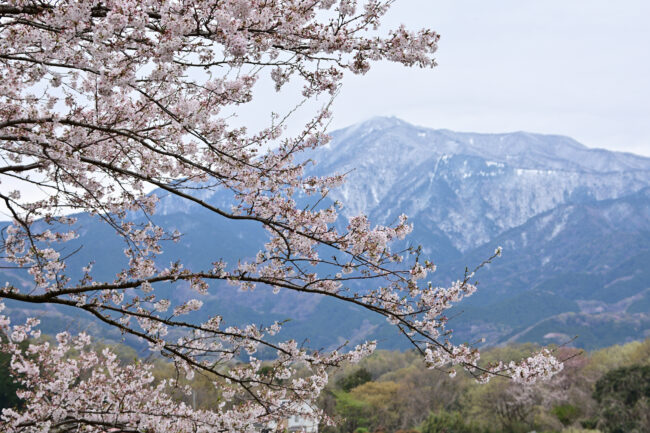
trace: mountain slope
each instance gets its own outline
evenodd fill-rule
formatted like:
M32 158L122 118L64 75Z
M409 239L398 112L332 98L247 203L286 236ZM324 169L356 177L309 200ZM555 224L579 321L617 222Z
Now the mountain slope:
M331 192L331 199L344 202L344 217L364 211L377 223L391 223L404 211L415 225L412 237L439 266L439 271L430 278L441 286L462 276L466 266L472 267L491 255L498 245L504 246L504 256L479 271L480 290L454 311L450 323L460 341L487 337L489 345L510 341L558 342L577 332L586 335L574 343L588 348L611 344L616 339L644 338L650 326L650 158L587 148L567 137L516 132L508 134L475 134L420 128L394 118L378 118L332 133L332 143L305 156L319 161L312 174L348 173L346 185ZM383 348L405 347L405 343L384 320L334 300L282 291L277 296L268 291L240 292L225 284L213 284L205 301L204 314L219 311L229 324L253 320L262 323L291 318L282 335L302 340L310 335L312 347L333 347L350 337L353 344L367 338L378 338ZM188 267L205 267L218 257L232 263L241 257L252 257L265 241L266 233L256 225L217 219L203 209L163 194L156 220L164 226L185 233L181 243L167 245L158 265L165 266L176 257L184 257ZM72 258L71 271L94 259L97 278L111 280L123 265L122 245L112 241L111 230L89 215L79 216L80 237L68 246L71 251L80 246L84 248ZM167 287L169 296L181 301L193 295L181 283ZM46 313L51 329L61 325L69 311L56 309ZM4 279L19 284L30 284L20 270L4 269ZM213 203L228 207L231 198L224 191L202 197ZM74 326L82 330L91 323L82 315L74 316ZM16 314L26 315L33 306L10 304Z
M394 220L399 213L405 212L420 226L440 229L456 249L464 252L488 241L504 231L522 224L532 217L566 203L616 198L639 190L650 185L650 159L628 154L589 149L566 137L522 133L500 134L470 134L416 127L394 118L377 118L334 133L332 144L309 155L319 163L314 171L319 174L348 173L346 184L333 192L331 197L346 204L348 215L364 212L380 223Z

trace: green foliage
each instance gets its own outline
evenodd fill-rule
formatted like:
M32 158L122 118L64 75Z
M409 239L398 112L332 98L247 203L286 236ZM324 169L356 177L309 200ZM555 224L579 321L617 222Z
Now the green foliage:
M368 403L354 397L348 393L342 392L336 394L336 412L343 420L339 427L339 431L346 432L355 431L360 428L367 429L370 423L370 419L372 415L371 409Z
M404 390L402 385L396 382L390 381L380 381L376 382L368 382L353 389L350 393L351 396L361 401L365 402L369 410L368 419L369 422L368 427L375 431L380 430L391 432L405 426L404 420L403 401L400 397Z
M616 369L609 372L605 375L595 384L594 397L598 403L603 403L609 400L615 401L625 406L633 406L644 397L650 397L650 366L634 366Z
M5 353L0 353L0 410L7 408L14 408L19 406L22 401L17 397L16 392L18 389L18 385L14 382L13 378L10 374L9 364L10 362L11 356Z
M440 411L435 413L431 413L422 425L421 430L422 433L479 433L480 431L477 426L467 424L464 418L460 412L454 412Z
M581 414L581 410L577 407L571 404L566 403L559 405L555 406L551 411L552 414L556 416L561 423L565 426L572 424L576 421Z
M273 373L273 367L269 365L265 365L261 366L257 373L258 374L262 376L269 377L271 377Z
M600 420L599 425L608 433L638 433L650 431L650 366L634 366L620 368L610 371L596 382L593 397L598 402L599 416Z
M337 386L347 392L354 388L372 380L372 377L369 371L364 368L361 368L337 381Z

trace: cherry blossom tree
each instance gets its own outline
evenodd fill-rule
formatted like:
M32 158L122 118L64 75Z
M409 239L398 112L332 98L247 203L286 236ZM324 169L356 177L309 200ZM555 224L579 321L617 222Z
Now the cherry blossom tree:
M97 321L147 342L151 350L170 359L187 378L197 373L210 376L222 400L212 411L196 411L169 397L175 381L156 383L147 364L121 365L109 350L97 353L88 347L89 336L60 333L55 344L38 339L37 319L13 326L8 316L1 316L2 350L12 354L11 368L23 389L24 409L4 411L0 423L2 431L108 431L141 432L252 431L311 404L327 382L329 368L359 359L374 350L374 342L327 352L309 350L292 340L277 340L282 325L226 324L217 313L202 322L194 319L211 282L225 281L245 291L258 286L331 297L384 316L417 348L430 368L465 368L482 381L497 373L525 382L548 376L562 367L549 352L543 351L518 364L479 366L479 350L451 342L444 311L475 291L470 273L447 289L421 282L436 267L415 248L396 251L392 246L412 230L404 215L393 226L373 226L363 214L349 219L346 229L337 228L338 206L317 206L345 176L310 177L302 151L327 144L328 103L294 134L287 133L288 116L275 115L266 128L253 132L232 122L232 114L254 103L257 83L269 78L279 93L298 82L304 101L337 93L344 73L365 74L373 62L386 61L424 68L433 67L439 35L430 30L378 29L392 0L63 0L4 0L0 2L0 108L1 200L13 219L3 232L3 261L25 271L32 283L28 289L7 283L0 290L0 298L27 303L62 305L82 310ZM157 194L152 189L211 211L215 220L250 221L265 228L269 239L253 260L227 263L215 257L212 267L199 270L184 267L182 256L166 266L158 260L166 242L183 242L180 234L156 223ZM128 265L111 280L97 280L90 262L79 280L69 278L69 257L62 253L65 243L77 237L74 212L87 212L109 225L124 243ZM196 299L177 304L159 294L161 285L185 282L196 292ZM228 190L234 198L231 208L222 208L202 198L206 190ZM256 353L261 348L278 354L262 375ZM37 187L43 194L36 199L21 195L21 187L5 188L6 184ZM297 206L296 196L311 196L313 207ZM299 366L312 372L307 376L294 374Z

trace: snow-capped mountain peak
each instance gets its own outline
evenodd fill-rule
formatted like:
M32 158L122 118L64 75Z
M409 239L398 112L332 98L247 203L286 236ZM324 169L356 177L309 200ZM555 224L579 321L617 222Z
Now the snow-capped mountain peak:
M348 172L346 184L331 192L331 197L340 201L346 206L345 213L349 216L362 212L370 215L379 223L391 222L399 212L406 211L419 225L439 227L460 252L482 244L507 230L522 224L534 216L566 203L617 198L650 186L650 159L635 155L588 148L568 137L520 132L499 134L462 133L414 126L396 118L377 117L333 133L331 145L309 156L318 161L316 172L321 175Z

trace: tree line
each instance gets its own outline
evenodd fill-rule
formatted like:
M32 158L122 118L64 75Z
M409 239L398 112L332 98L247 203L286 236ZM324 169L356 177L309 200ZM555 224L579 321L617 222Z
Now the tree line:
M529 385L522 385L504 378L496 378L485 384L479 384L469 375L461 374L453 378L445 371L427 369L414 351L401 352L379 350L356 365L349 365L332 372L332 379L318 401L318 406L337 422L332 426L321 425L321 431L328 433L524 433L532 431L540 433L640 433L650 431L650 339L610 347L589 353L571 348L560 348L559 352L567 359L564 369L550 380ZM172 398L195 408L208 410L222 403L223 399L207 376L197 375L191 380L181 380ZM19 387L9 375L9 355L0 354L0 408L15 408L24 403L15 395ZM483 351L485 359L518 359L537 349L531 344L520 344ZM173 364L155 357L153 373L157 381L173 379L178 373ZM138 358L133 348L121 345L109 345L124 365ZM183 385L190 385L192 390L189 394L183 392ZM270 371L264 364L259 370L262 375ZM96 348L99 352L104 346L100 344Z
M650 339L613 346L589 353L573 348L559 348L558 352L565 361L563 371L547 381L524 386L503 378L495 378L486 384L478 384L467 375L460 374L452 379L446 371L432 371L422 367L416 353L379 351L356 366L350 366L337 372L321 399L321 406L329 413L339 418L341 424L323 429L328 433L405 433L410 432L433 433L491 433L564 432L642 433L650 431ZM536 349L531 343L489 349L481 354L486 359L516 359Z

